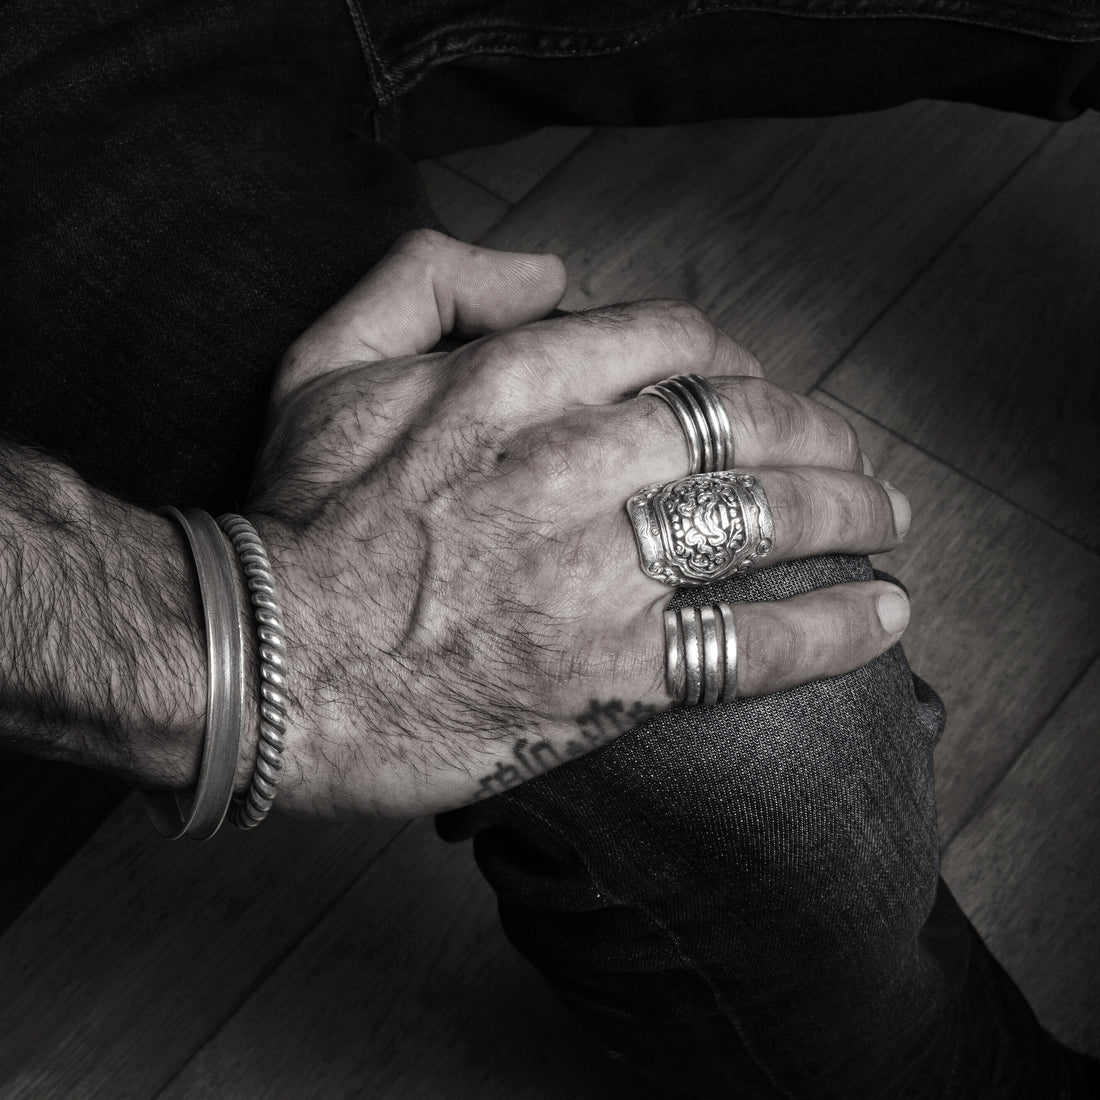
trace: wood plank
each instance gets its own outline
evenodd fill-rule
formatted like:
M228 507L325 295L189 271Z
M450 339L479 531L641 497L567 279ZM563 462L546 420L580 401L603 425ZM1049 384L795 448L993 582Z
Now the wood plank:
M375 1100L449 1100L456 1097L508 1096L511 1100L557 1100L561 1097L606 1097L606 1069L531 969L510 949L498 927L493 895L476 870L468 847L450 847L437 840L429 822L416 823L399 839L185 1068L160 1099L239 1095L240 1083L247 1080L250 1095L295 1100L307 1097L368 1096Z
M422 825L387 853L385 875L362 874L392 834L393 826L331 830L281 821L248 838L221 838L207 846L168 845L153 836L129 802L0 941L0 1095L42 1097L151 1095L183 1066L168 1095L237 1095L245 1072L276 1094L329 1096L342 1080L373 1096L604 1096L571 1026L498 937L490 897L463 855L434 844ZM564 242L574 274L588 279L575 301L675 292L717 308L730 328L756 331L755 345L792 384L814 380L1049 132L1047 124L954 106L924 105L855 120L742 123L659 134L600 135L560 166L489 236L503 247L551 247L538 236ZM883 471L912 493L918 516L910 543L884 563L913 584L913 663L947 695L953 718L938 763L948 834L965 821L1095 651L1096 562L1078 547L889 433L861 422Z
M1100 808L1100 739L1097 735L1097 715L1100 711L1100 664L1095 664L1022 755L990 801L945 852L943 874L985 939L1024 991L1042 1023L1065 1043L1100 1058Z
M1094 115L1064 126L996 197L828 378L823 388L1096 549L1100 545L1100 415L1096 395L1100 353L1100 118Z
M761 357L772 377L789 388L808 390L1051 131L1051 123L960 105L924 102L877 114L826 119L754 120L649 130L598 131L484 239L493 247L556 251L565 257L572 283L565 308L647 297L678 297L696 302Z
M154 833L135 797L127 799L88 843L0 939L0 1096L33 1100L153 1095L388 843L400 827L391 822L340 827L275 818L247 837L229 828L207 843L167 842Z
M465 150L442 158L443 163L511 205L518 203L556 167L573 153L577 146L592 133L592 127L546 127L517 139L502 144Z
M432 207L451 236L470 242L478 240L511 209L509 204L437 161L430 160L419 163L418 168Z
M948 706L948 725L936 757L941 834L948 841L996 786L1014 759L1098 652L1100 644L1095 625L1100 613L1100 562L1076 543L832 399L818 398L844 413L855 426L879 473L907 493L913 506L913 527L901 549L874 558L876 566L896 575L911 590L913 614L904 645L914 670L934 687Z

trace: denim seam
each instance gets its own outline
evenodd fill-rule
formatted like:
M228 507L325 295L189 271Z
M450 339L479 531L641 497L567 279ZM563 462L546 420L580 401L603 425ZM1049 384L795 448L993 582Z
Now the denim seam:
M380 102L383 97L383 86L388 94L393 84L389 72L383 63L376 47L367 21L357 0L346 0L346 5L368 68L372 89Z
M490 27L447 26L430 31L404 51L404 60L388 66L382 60L361 9L361 0L347 0L361 45L372 74L372 82L380 106L389 103L411 90L430 69L470 56L506 56L545 59L591 58L622 53L645 44L661 31L700 16L744 12L752 12L815 20L870 20L915 18L941 22L953 22L1024 34L1053 41L1072 42L1095 42L1100 36L1100 18L1089 18L1062 8L1050 13L1077 24L1077 30L1058 33L1017 25L1007 19L998 21L985 13L986 4L972 4L973 12L942 14L914 6L888 12L867 12L841 2L835 11L791 12L784 4L755 4L721 3L703 7L693 5L631 29L625 41L611 29L581 32L568 28L534 28L515 23L499 23ZM530 39L534 34L540 42L507 42L509 36ZM1013 11L1026 14L1027 9L1012 4ZM577 44L565 45L567 39Z
M782 1087L758 1057L731 1008L719 991L716 981L707 973L706 968L687 954L677 936L660 921L652 911L641 903L627 902L615 893L604 888L587 860L565 836L558 826L535 809L520 804L510 796L504 795L516 810L532 819L554 836L564 847L575 853L595 890L616 905L637 911L671 944L679 958L706 987L722 1017L735 1034L740 1044L761 1076L775 1091L776 1096L788 1100L796 1100L795 1096Z

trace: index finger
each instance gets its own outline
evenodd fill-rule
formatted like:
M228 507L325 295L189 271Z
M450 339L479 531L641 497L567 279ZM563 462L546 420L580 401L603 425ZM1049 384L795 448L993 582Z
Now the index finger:
M503 391L518 396L527 415L560 411L563 407L612 404L670 375L695 372L710 376L763 376L763 370L753 354L711 322L702 311L686 302L657 300L623 304L549 318L499 334L455 353L455 361L462 369L471 408L490 408L493 395Z
M431 350L446 333L474 336L526 323L550 313L565 291L564 267L556 256L495 251L466 244L429 229L406 234L373 270L332 307L289 349L272 391L276 403L312 379L347 366L414 355Z

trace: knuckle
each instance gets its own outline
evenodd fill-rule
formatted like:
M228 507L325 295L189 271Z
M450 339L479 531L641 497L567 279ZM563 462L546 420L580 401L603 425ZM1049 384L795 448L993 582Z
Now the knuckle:
M458 357L462 361L463 371L471 368L479 377L503 389L520 382L528 383L533 360L539 358L537 353L541 345L537 336L524 329L518 329L496 335L461 350Z
M862 468L860 458L861 446L858 434L853 425L842 415L824 406L820 406L828 414L825 419L829 434L830 451L839 467L858 470Z
M776 691L825 676L840 674L858 667L882 651L881 632L877 629L871 594L837 589L824 589L778 604L759 604L747 606L738 618L738 644L743 683L751 695Z
M838 486L836 492L830 493L827 501L818 504L817 511L820 517L815 536L819 543L834 533L843 546L856 548L871 547L882 526L882 510L879 506L872 486L861 486L847 480Z
M426 293L433 286L435 273L439 260L436 251L418 246L401 247L392 259L389 270L403 285Z
M737 341L731 340L728 345L730 369L732 373L762 380L765 372L759 359L754 353Z
M658 300L650 303L651 315L662 336L673 346L699 349L700 357L705 357L708 362L713 356L719 334L704 312L692 303L680 300Z
M584 447L579 445L576 433L561 421L537 426L526 431L519 452L518 460L534 483L537 500L556 508L562 500L576 498L578 491L578 481L585 477Z
M835 512L822 502L805 474L797 470L786 470L780 477L771 479L766 488L777 526L778 536L784 546L785 556L792 558L809 556L825 541L829 527L835 520Z
M516 359L515 333L503 333L469 344L463 345L451 355L450 363L457 376L468 378L473 375L494 380L499 379L509 371Z
M450 239L444 234L436 230L428 228L417 228L403 234L396 243L395 251L414 258L429 261L450 243Z
M820 651L815 657L822 666L832 666L839 662L849 666L859 663L858 659L874 646L878 636L868 617L867 599L845 595L837 597L830 607L830 630L818 633L817 646Z
M744 378L739 383L737 400L731 403L733 412L740 420L743 431L754 446L752 450L774 448L802 429L795 404L786 392L761 378Z
M843 420L841 447L841 454L848 465L853 469L858 470L862 468L861 455L861 444L856 430L847 420Z
M858 552L874 552L885 548L894 542L894 530L893 511L889 497L881 484L871 479L853 473L848 475L837 475L845 477L831 505L835 515L833 529L842 545Z
M889 499L868 479L859 479L857 475L789 469L767 486L786 556L792 558L810 556L826 551L868 552L880 549L885 535L891 530ZM772 501L772 483L776 491Z
M851 475L838 485L830 506L835 516L834 528L844 544L859 548L873 549L891 527L889 499L877 483Z
M613 303L590 308L569 315L567 323L571 325L602 326L608 328L634 323L644 316L650 303L645 301Z
M770 684L784 680L790 670L799 666L803 645L803 638L790 616L780 608L756 604L752 614L739 617L737 625L739 660L743 679L749 680L754 684Z
M449 370L456 394L464 394L466 402L479 417L513 422L517 414L528 407L539 387L532 385L545 367L545 353L541 351L539 341L530 333L520 329L495 335L460 348L449 357Z

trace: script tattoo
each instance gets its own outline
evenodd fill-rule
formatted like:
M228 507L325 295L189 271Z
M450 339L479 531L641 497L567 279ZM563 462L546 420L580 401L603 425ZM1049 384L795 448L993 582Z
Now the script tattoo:
M585 710L574 719L581 736L557 746L546 740L532 741L520 737L512 747L512 759L500 761L492 772L482 777L478 785L476 799L482 799L515 786L528 779L567 761L583 755L592 749L625 733L658 711L658 707L640 702L627 705L619 700L600 701L593 699Z

